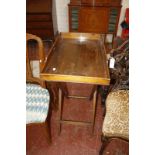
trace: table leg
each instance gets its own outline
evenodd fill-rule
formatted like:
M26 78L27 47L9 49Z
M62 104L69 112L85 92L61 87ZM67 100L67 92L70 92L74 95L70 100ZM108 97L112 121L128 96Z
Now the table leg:
M62 84L61 82L57 84L59 84L59 87L62 91L63 95L67 98L68 98L69 92L68 91L67 84L63 82Z
M61 131L61 127L62 113L62 91L59 87L59 99L58 97L59 103L59 119L58 122L59 120L58 124L59 122L58 126L59 124L59 128L58 131L60 136Z
M89 97L89 100L92 100L93 98L93 96L96 89L97 91L97 85L94 85L91 91L91 93Z
M93 114L92 127L92 134L94 132L95 118L96 114L96 110L97 96L97 90L95 90L93 97Z

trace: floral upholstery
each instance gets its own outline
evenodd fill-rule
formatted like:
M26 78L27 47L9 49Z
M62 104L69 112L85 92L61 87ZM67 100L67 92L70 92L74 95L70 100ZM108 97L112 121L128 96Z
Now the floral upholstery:
M33 60L31 61L30 62L31 68L33 76L34 77L35 77L39 78L40 76L40 71L39 64L39 60Z
M129 102L129 91L127 90L116 90L118 91L111 92L108 96L106 100L106 113L103 124L102 131L104 136L109 137L119 137L127 139L129 138Z
M50 99L49 95L48 90L47 90L43 88L39 85L33 84L26 84L26 124L31 123L40 123L45 121L47 117L49 106L49 99Z

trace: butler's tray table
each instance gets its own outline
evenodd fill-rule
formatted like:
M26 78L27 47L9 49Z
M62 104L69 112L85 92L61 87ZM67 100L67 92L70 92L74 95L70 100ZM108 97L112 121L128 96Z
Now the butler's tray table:
M85 33L60 33L56 39L51 50L46 62L44 68L41 73L40 76L43 80L47 81L64 83L68 82L86 84L91 84L96 86L99 85L109 85L110 81L109 71L108 69L105 51L104 42L104 36L99 34ZM97 88L93 93L93 110L92 121L90 122L85 122L69 120L63 120L62 117L62 91L63 90L59 89L59 131L61 131L61 124L64 123L82 125L88 125L92 126L92 131L93 131L95 120L96 102L97 92ZM70 97L74 97L79 98L76 96L68 96ZM83 97L78 97L81 98Z

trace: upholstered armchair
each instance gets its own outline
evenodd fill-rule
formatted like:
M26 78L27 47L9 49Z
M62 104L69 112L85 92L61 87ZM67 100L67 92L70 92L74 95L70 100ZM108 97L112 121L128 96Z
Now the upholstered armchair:
M111 92L110 92L106 99L106 103L105 106L106 110L104 119L103 123L102 132L102 146L100 151L100 155L107 154L104 151L106 147L110 142L112 139L117 138L121 139L124 141L129 141L129 91L127 90L116 90Z

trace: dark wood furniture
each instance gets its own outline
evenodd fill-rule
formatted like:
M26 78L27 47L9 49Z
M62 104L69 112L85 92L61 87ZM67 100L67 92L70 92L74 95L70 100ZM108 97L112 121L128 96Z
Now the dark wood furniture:
M34 34L40 37L45 40L53 40L54 38L53 22L52 19L52 0L26 0L26 32L29 33Z
M42 70L45 64L45 54L43 50L43 43L41 39L41 38L38 37L38 36L30 34L27 33L26 36L26 40L27 44L26 49L26 81L30 82L34 82L40 84L41 86L45 88L45 82L39 78L35 77L33 77L32 70L31 68L29 54L31 53L28 50L28 41L33 40L37 41L38 46L39 60L40 64L39 65L40 71Z
M58 85L54 83L45 82L44 80L40 79L40 77L34 77L33 74L33 69L31 65L30 66L31 61L35 60L39 61L39 65L37 66L35 66L35 68L37 67L40 73L40 70L41 72L43 68L47 59L47 56L49 55L46 55L44 46L43 41L40 37L27 33L26 36L27 40L26 53L26 78L28 82L40 84L43 88L47 88L49 90L50 96L50 105L51 105L53 110L57 110L58 108L58 91L59 85ZM38 44L36 51L35 51L28 47L28 44L33 41L36 41L37 46ZM38 55L33 58L31 57L33 52L34 54ZM62 88L66 86L64 85L60 86L62 87ZM48 50L47 53L49 54ZM63 93L65 93L64 90ZM40 74L39 72L38 74Z
M104 44L104 35L85 33L60 33L60 34L56 39L52 49L47 59L47 61L44 68L41 73L40 76L43 80L60 83L70 82L75 83L98 85L109 85L110 81L109 72L106 59ZM59 121L60 125L59 127L59 131L61 131L61 124L64 123L70 124L85 125L92 126L92 131L93 131L95 120L96 104L97 90L95 86L92 91L94 93L90 96L93 96L93 110L92 121L90 122L85 122L69 120L63 120L62 117L62 89L59 89ZM70 98L75 98L90 99L89 97L83 96L78 97L80 96L73 95L75 96L67 96Z
M42 88L46 88L45 81L43 81L43 80L39 78L33 77L31 68L29 56L29 52L27 47L28 43L28 41L33 40L37 41L38 47L39 56L40 62L40 70L42 70L44 66L45 60L45 58L43 48L43 41L38 36L30 34L27 33L26 36L26 83L32 83L40 85ZM45 126L47 133L48 138L47 136L49 142L51 143L51 128L50 124L51 112L51 104L49 104L49 108L47 117L45 121L46 122L38 123L34 123L26 124L26 128L28 128L33 125L40 126Z
M43 70L40 76L45 80L49 81L50 80L58 82L71 82L80 83L108 85L110 81L109 76L109 70L108 70L106 58L104 46L104 35L85 33L60 33L55 42L47 59L47 61Z
M119 19L121 7L121 0L70 0L70 3L68 4L69 8L69 31L72 32L92 32L97 33L112 34L114 38L115 34L116 36Z

